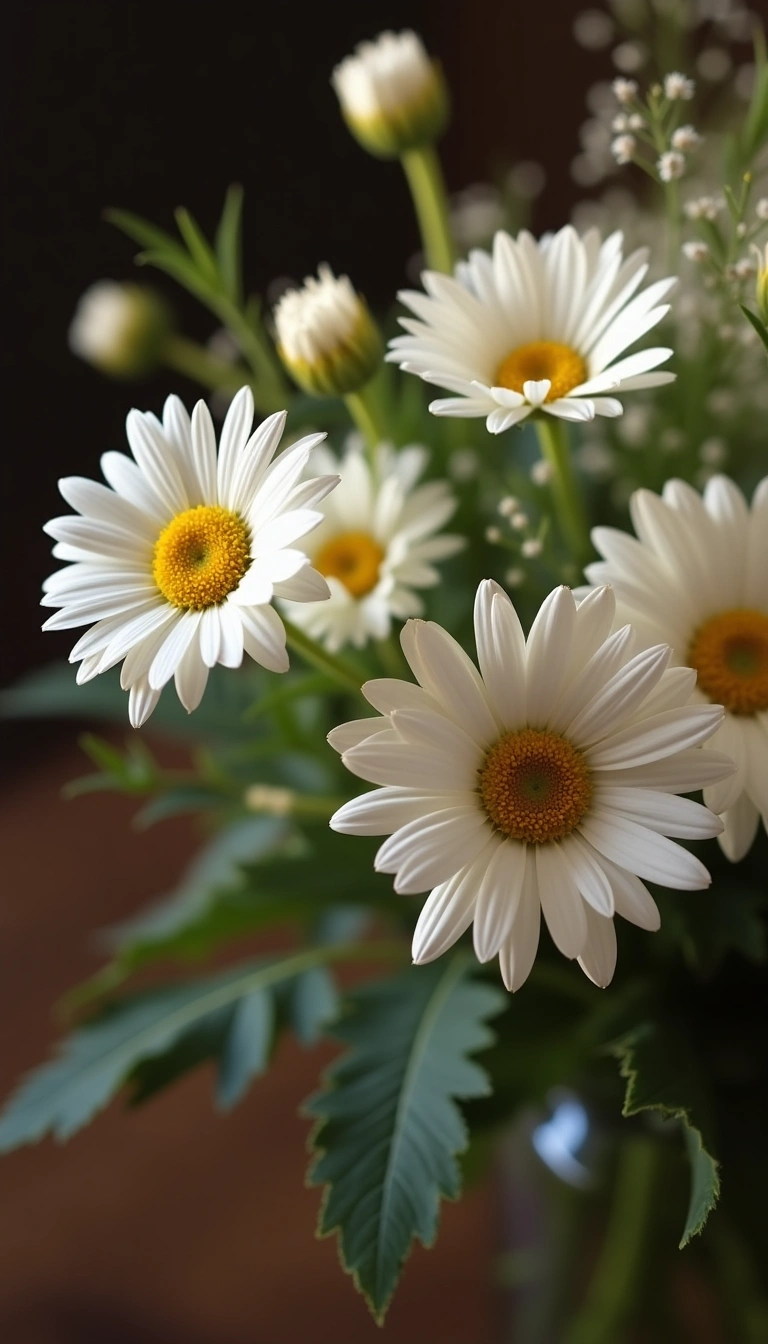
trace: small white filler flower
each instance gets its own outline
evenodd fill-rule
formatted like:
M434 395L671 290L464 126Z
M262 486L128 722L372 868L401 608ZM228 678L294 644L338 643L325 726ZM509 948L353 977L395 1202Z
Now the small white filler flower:
M722 777L734 767L725 757L697 749L723 721L720 707L689 702L696 676L688 669L667 669L670 650L663 644L639 653L630 627L611 634L616 607L610 587L593 591L577 606L570 589L558 588L544 601L526 641L512 602L497 584L484 580L476 593L475 628L480 672L455 640L437 624L411 620L403 629L402 646L419 685L397 680L371 681L362 691L383 717L343 724L328 737L351 772L382 787L346 803L330 821L333 828L344 833L391 836L377 852L376 869L395 874L395 890L412 894L431 888L412 939L414 961L427 963L448 949L473 922L474 948L481 962L498 955L506 987L517 990L531 971L539 939L540 909L556 946L600 986L610 983L616 962L615 912L645 929L657 929L660 915L643 879L683 890L708 886L709 873L694 855L666 837L710 837L721 830L721 821L701 805L677 796Z
M661 279L637 294L648 269L647 248L623 258L620 231L602 241L596 229L580 237L570 225L537 241L525 230L515 239L502 230L495 237L492 253L476 250L457 268L455 278L428 271L422 276L426 292L404 291L399 297L416 316L399 319L408 334L392 339L387 359L454 394L429 405L433 414L485 418L488 431L498 434L537 411L575 422L622 414L622 402L604 393L656 386L672 381L674 374L653 371L673 353L669 348L653 347L619 359L625 350L659 322L670 306L661 302L675 283L674 278Z
M286 604L285 610L290 619L334 652L348 644L361 647L370 640L388 637L393 619L400 621L423 612L423 604L415 590L436 585L441 577L433 565L462 549L465 539L455 535L437 534L456 510L456 500L445 480L416 484L427 463L427 450L415 445L396 451L383 444L376 449L372 467L353 437L341 461L323 446L314 450L309 470L339 475L340 484L322 505L323 521L305 545L314 567L326 578L331 595L327 603Z
M753 843L761 812L768 829L768 476L755 489L751 511L736 484L719 474L709 481L702 496L683 480L668 481L660 497L648 490L636 491L629 503L637 540L611 528L597 527L593 532L594 545L605 560L587 566L587 576L592 583L611 582L616 592L621 619L631 620L643 640L653 644L662 639L674 648L674 661L694 669L698 677L695 699L725 706L725 721L708 745L732 757L738 769L731 777L704 789L705 803L723 816L725 827L719 843L730 860L740 860Z
M58 483L63 497L78 513L53 519L44 529L55 539L54 556L71 563L48 578L42 605L60 608L42 628L61 629L92 625L71 651L70 662L80 661L77 680L84 682L122 661L121 686L130 691L129 716L137 728L152 714L164 685L173 677L181 702L190 713L202 699L210 669L217 663L237 668L245 653L272 672L288 669L283 623L271 605L274 596L313 602L329 595L327 585L295 543L323 520L315 507L338 482L334 475L301 482L310 453L324 435L314 434L293 445L274 460L286 414L273 414L250 435L254 409L251 391L244 387L234 398L222 429L218 455L213 425L206 404L198 402L190 419L178 397L167 398L162 424L153 414L130 411L126 431L133 458L113 451L100 460L108 486L79 477L66 477Z
M351 131L366 150L379 157L394 157L432 142L442 133L448 118L448 97L445 82L439 64L429 57L419 36L411 30L398 33L384 31L374 40L360 43L353 54L340 63L333 72L332 83L339 99L344 118Z

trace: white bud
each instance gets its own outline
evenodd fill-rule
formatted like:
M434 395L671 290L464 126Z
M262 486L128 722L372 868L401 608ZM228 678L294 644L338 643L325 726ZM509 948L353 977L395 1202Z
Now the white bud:
M695 95L695 85L694 81L678 71L673 71L664 76L664 93L668 100L675 100L690 101Z
M501 541L502 534L499 528L495 526L488 526L485 530L485 538L488 543L495 545Z
M752 278L756 273L756 268L755 263L749 258L745 257L740 259L735 263L733 268L736 279L743 280Z
M685 173L686 161L683 155L677 151L668 151L661 155L657 162L657 169L662 182L668 182L679 179Z
M543 542L538 538L531 538L524 541L521 546L521 553L525 558L529 559L538 557L541 553L543 549Z
M162 347L170 330L169 314L161 300L150 290L135 284L103 280L95 283L81 296L68 331L69 346L73 353L107 374L122 378L140 377L154 369L160 361Z
M529 526L529 520L527 515L522 511L512 515L510 519L510 524L512 528L518 531L524 531Z
M743 239L746 235L748 231L748 226L743 220L736 225L735 233L738 238Z
M615 26L610 16L603 11L595 9L590 9L579 13L574 20L572 29L575 40L582 47L587 50L600 50L606 47L613 38Z
M630 131L638 131L644 129L646 124L645 118L640 113L632 113L629 117L628 121Z
M525 571L521 568L516 566L508 569L505 573L504 577L506 586L510 588L520 587L524 583L526 578Z
M697 149L701 144L703 139L692 125L683 125L675 130L672 135L671 142L673 149L685 152L691 152Z
M620 113L613 117L611 124L612 129L618 133L626 132L629 128L630 119L625 113Z
M338 97L344 117L350 129L363 146L376 156L393 157L432 142L441 134L448 120L448 94L440 68L429 56L419 36L411 30L398 33L389 31L379 34L375 40L359 43L354 52L334 69L331 81Z
M459 483L466 483L477 475L480 465L478 456L474 449L468 448L456 449L450 456L448 462L448 471L453 480Z
M500 501L497 507L500 516L510 518L519 508L519 501L513 496L505 496Z
M643 44L635 41L626 41L619 44L611 53L614 65L625 74L632 74L641 68L647 59L647 50Z
M245 805L248 810L276 817L286 817L293 811L295 800L295 794L290 789L266 785L257 784L251 786L246 790L243 800Z
M697 70L702 79L714 83L723 80L729 73L732 67L732 58L725 48L713 47L705 49L699 53L696 62Z
M719 212L724 208L725 203L724 199L711 196L703 196L686 201L683 208L686 217L693 220L701 219L714 220Z
M314 395L344 395L357 390L368 382L381 364L383 353L381 336L364 300L355 290L347 276L336 277L328 266L320 265L317 278L308 276L301 288L286 291L274 310L279 355L298 385Z
M755 212L758 218L763 221L768 220L768 198L760 198L757 202L755 208Z
M660 436L659 443L663 452L673 454L681 451L684 446L685 438L683 434L679 429L673 427L669 427L664 430Z
M700 263L706 260L710 254L710 250L706 243L700 240L686 241L682 246L682 250L687 259L693 262Z
M699 457L702 463L712 467L720 466L725 462L728 455L728 447L726 442L721 438L713 436L705 440L699 447Z
M618 164L623 165L631 162L636 148L636 140L634 136L627 134L617 136L612 142L611 149L613 156Z

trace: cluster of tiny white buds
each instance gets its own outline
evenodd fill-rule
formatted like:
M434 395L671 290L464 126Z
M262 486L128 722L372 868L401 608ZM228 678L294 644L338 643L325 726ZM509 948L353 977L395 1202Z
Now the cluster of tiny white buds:
M543 548L543 542L538 538L531 538L524 540L521 546L521 553L524 558L529 559L535 558L541 555Z
M676 150L690 153L699 148L702 143L703 138L692 125L686 124L676 129L673 133L671 139L672 148Z
M756 272L756 267L754 262L749 258L745 257L740 259L732 265L726 266L725 273L727 279L744 280L752 278Z
M499 514L503 517L509 518L519 510L520 506L519 501L513 496L504 496L497 506Z
M505 574L505 583L508 588L517 588L524 584L526 578L525 571L521 568L516 566L508 569Z
M705 261L710 256L710 250L705 242L698 240L694 240L683 243L682 250L687 259L693 262L700 263Z
M646 124L645 118L639 113L632 113L628 119L630 131L639 131L645 128Z
M627 79L622 77L618 77L613 80L612 85L613 92L618 102L623 105L627 105L633 102L638 92L638 85L635 80Z
M664 76L664 92L667 99L672 100L689 101L695 96L695 82L679 71L673 71Z
M764 221L768 220L768 198L761 198L756 202L755 211L757 218Z
M657 169L662 182L669 182L681 178L685 172L686 162L684 155L678 151L672 150L662 154L657 162Z
M611 145L611 151L617 163L621 165L624 165L632 161L636 147L636 140L634 136L630 134L621 134L614 138Z
M502 536L500 529L495 526L488 526L485 530L485 539L490 544L495 545L500 543Z
M527 529L529 524L528 516L522 511L513 514L510 519L510 524L513 529L517 531L523 531Z
M683 209L687 218L693 220L705 219L710 221L715 219L717 215L724 207L725 203L723 199L711 196L703 196L689 200L685 203Z
M554 470L551 464L546 459L539 459L530 467L530 476L533 483L540 487L547 486L552 481Z
M624 113L620 113L613 117L611 124L613 130L617 133L623 133L629 131L630 117Z

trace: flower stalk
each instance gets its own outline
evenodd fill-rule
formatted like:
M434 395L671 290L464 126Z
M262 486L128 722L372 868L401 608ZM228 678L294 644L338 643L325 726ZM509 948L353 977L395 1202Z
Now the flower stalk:
M589 530L580 489L573 467L565 426L561 420L545 415L535 417L535 425L543 458L550 465L552 472L550 483L554 506L560 530L576 564L581 569L592 553Z
M427 264L430 269L449 274L453 272L456 258L445 183L438 155L432 145L427 144L404 152L400 158L410 189L417 217Z

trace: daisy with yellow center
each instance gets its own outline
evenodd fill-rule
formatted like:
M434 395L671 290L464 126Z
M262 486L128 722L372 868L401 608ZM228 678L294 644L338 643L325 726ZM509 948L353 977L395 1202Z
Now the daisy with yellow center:
M630 507L637 540L610 528L595 528L592 541L604 560L586 567L590 582L614 584L622 619L632 620L648 643L663 639L673 647L675 662L693 668L697 676L696 696L700 701L724 705L725 721L709 745L729 755L737 765L733 776L705 790L705 803L723 816L724 830L719 843L730 860L738 860L751 848L761 815L768 829L768 476L757 486L750 509L739 488L726 476L714 476L702 495L681 480L668 481L660 497L645 489L634 493Z
M496 234L491 254L476 248L451 277L428 271L422 276L426 293L405 290L399 297L415 316L401 319L407 334L390 341L389 360L454 394L430 403L433 414L466 417L484 416L489 432L500 433L536 411L565 420L586 421L597 415L619 416L623 403L609 393L657 386L672 380L673 374L655 371L673 352L659 346L627 356L623 352L660 321L669 308L663 301L675 279L662 279L639 292L648 268L646 248L623 258L621 232L602 240L595 229L580 237L570 225L537 241L524 230L515 239L502 230Z
M339 475L339 485L322 506L323 520L306 544L313 566L327 581L331 599L321 604L285 605L291 620L333 652L349 644L360 648L371 639L385 639L390 633L393 621L420 614L423 606L416 590L436 585L440 577L434 563L456 553L464 544L461 537L439 533L456 508L456 501L445 481L417 484L427 464L427 451L415 445L395 451L385 444L377 446L370 463L354 436L339 460L323 446L314 451L310 470Z
M328 738L352 773L381 787L346 803L331 820L333 829L354 835L389 835L377 854L376 869L395 874L395 889L408 894L432 889L418 919L413 942L413 960L427 963L448 949L472 923L475 952L482 962L498 955L506 987L517 990L529 974L538 946L541 910L555 945L600 986L610 983L616 963L615 913L648 930L657 929L660 916L644 880L689 891L709 885L709 874L697 858L667 837L700 838L718 834L722 823L707 807L677 796L725 778L734 768L726 757L699 747L722 723L722 709L691 700L696 676L689 669L669 668L670 650L664 643L638 652L636 637L628 625L614 633L615 601L610 587L595 589L578 606L568 588L557 589L544 601L526 641L512 602L497 584L485 580L477 590L475 625L479 669L444 628L432 623L409 620L402 633L402 647L418 684L388 678L367 683L362 691L381 716L341 725Z
M245 387L234 398L222 429L218 453L212 421L205 403L199 402L190 418L177 397L167 399L162 424L150 413L130 412L126 430L134 459L110 451L101 460L108 487L76 476L59 481L62 496L78 513L52 520L45 529L56 541L54 555L71 563L47 579L43 605L60 608L43 626L54 630L91 625L72 650L70 661L79 661L78 681L84 682L122 661L121 685L129 691L130 722L137 728L150 716L166 683L174 677L179 698L190 713L199 704L212 666L239 667L245 653L268 669L280 672L288 668L284 625L271 604L275 596L301 603L326 599L329 587L295 543L323 520L315 507L338 482L335 474L302 480L311 452L324 435L309 435L275 458L285 419L284 413L273 415L251 434L254 409L251 391Z

